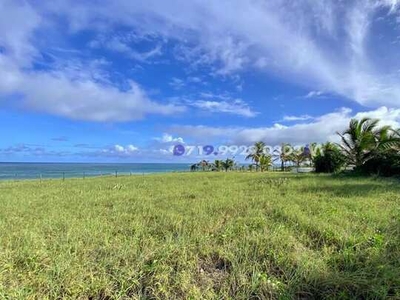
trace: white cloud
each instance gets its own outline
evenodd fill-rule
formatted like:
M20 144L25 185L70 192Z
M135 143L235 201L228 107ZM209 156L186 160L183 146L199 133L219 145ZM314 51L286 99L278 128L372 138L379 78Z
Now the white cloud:
M128 55L137 60L144 61L161 54L163 42L147 51L137 52L131 46L130 41L145 39L173 40L177 44L175 54L193 66L210 66L212 75L233 75L254 68L314 90L309 96L320 96L319 91L338 94L354 100L363 105L377 107L384 105L398 107L400 102L400 56L397 46L390 43L399 35L399 28L390 24L399 14L399 2L395 0L346 1L322 0L289 1L283 0L255 1L225 0L218 1L206 0L174 0L172 4L168 1L106 0L100 5L82 1L71 4L70 0L39 1L41 2L2 0L0 4L2 15L0 22L0 95L23 97L23 106L39 111L81 120L98 121L125 121L141 119L148 114L173 115L183 111L184 107L153 101L135 81L131 81L127 89L122 89L104 79L102 75L95 77L81 69L75 72L55 66L36 71L31 67L37 61L42 45L39 45L38 33L50 28L60 15L69 25L70 33L88 29L109 34L122 27L140 32L127 39L116 37L101 41L102 46ZM256 114L242 102L218 101L211 98L195 102L194 106L212 111L236 114L250 117ZM379 44L374 21L378 16L386 20L384 47L371 47Z
M202 79L202 78L195 76L192 76L188 77L188 82L193 83L204 83Z
M127 145L125 146L117 144L112 146L106 147L101 148L97 150L90 150L73 153L68 153L80 157L94 157L98 159L127 159L130 161L144 162L142 161L157 162L174 161L173 149L173 145L169 143L163 143L161 142L156 144L150 144L146 146L140 148L136 146L132 145ZM8 154L9 153L27 151L21 146L6 151L0 148L0 153Z
M358 119L361 119L367 117L375 119L379 119L381 125L389 125L396 129L400 127L400 109L396 109L384 107L381 107L377 109L372 111L365 112L361 112L357 113L354 117Z
M325 94L324 93L323 91L310 91L306 96L305 94L305 98L316 98L321 96Z
M218 144L229 143L240 145L247 145L259 141L263 141L270 145L278 145L282 143L303 144L314 142L338 141L338 137L336 133L346 129L351 118L360 118L364 117L379 118L381 125L390 125L396 128L400 128L400 109L389 109L386 107L382 107L375 110L353 114L349 108L343 108L337 111L314 118L312 122L307 123L295 124L288 126L284 126L280 124L276 124L270 127L220 127L198 126L187 126L171 127L171 131L184 137L193 139L199 141L213 141Z
M181 137L174 137L171 135L165 132L161 138L153 138L157 141L161 143L179 143L183 144L184 142L183 138Z
M170 82L169 84L173 89L178 90L184 87L185 85L185 84L184 80L183 80L179 78L173 77Z
M174 115L185 110L182 106L160 103L150 99L146 92L133 80L127 82L125 88L121 89L110 82L105 72L97 66L94 70L90 62L75 64L72 59L65 63L58 60L40 70L32 66L39 61L39 46L34 44L36 32L48 25L35 9L27 1L0 1L0 8L2 12L2 18L0 18L0 49L4 49L0 54L0 97L11 97L21 99L18 103L23 108L79 120L119 122L142 119L148 114Z
M189 104L197 108L209 111L215 113L225 113L242 116L247 117L255 117L258 113L253 111L242 99L237 99L229 102L227 101L221 101L199 100L195 101Z
M122 91L112 85L99 83L89 75L84 77L79 71L70 73L63 70L58 70L49 72L35 71L23 71L9 63L6 58L0 54L0 79L0 95L16 95L23 96L23 104L25 108L78 120L119 122L140 119L149 114L156 114L171 115L184 111L183 107L170 104L160 104L151 100L137 83L130 81L128 91Z
M313 119L313 117L308 115L302 115L300 116L285 116L283 117L283 121L291 122L296 121L306 121L312 119Z
M133 145L122 146L117 144L112 147L103 149L94 153L90 153L92 154L96 154L100 156L105 156L114 157L112 156L119 157L129 157L137 154L139 150L139 148Z
M239 72L253 66L264 71L306 87L335 93L354 100L363 105L371 106L390 105L399 107L400 93L399 74L395 71L400 67L398 49L388 42L383 53L377 53L378 47L371 47L377 44L379 36L372 33L375 28L374 20L380 13L390 24L392 16L398 16L398 1L390 0L351 1L319 0L289 1L285 0L255 1L226 0L216 1L198 1L175 0L172 5L169 1L149 0L145 2L122 0L104 1L101 6L92 6L85 4L75 4L73 10L68 1L60 0L52 6L58 14L67 14L71 23L75 29L91 27L110 26L121 24L138 28L145 32L155 32L165 38L179 41L178 52L180 57L195 66L207 64L211 66L213 74L226 75ZM398 30L394 25L387 32L388 37L398 35ZM391 63L379 64L383 57L390 58Z
M123 152L124 151L124 147L123 147L119 145L115 145L114 148L115 151L118 152Z
M12 63L17 63L23 66L28 66L32 63L32 58L38 55L37 49L32 45L32 35L42 25L43 21L40 15L29 5L25 1L3 0L0 3L1 18L0 19L0 47L4 48L7 55Z
M93 48L103 48L123 54L127 57L136 60L140 62L146 62L150 59L162 55L162 45L160 44L155 45L153 48L147 51L139 52L134 49L135 41L139 39L135 36L129 34L125 36L114 36L110 37L106 36L101 36L97 39L90 42L89 45Z

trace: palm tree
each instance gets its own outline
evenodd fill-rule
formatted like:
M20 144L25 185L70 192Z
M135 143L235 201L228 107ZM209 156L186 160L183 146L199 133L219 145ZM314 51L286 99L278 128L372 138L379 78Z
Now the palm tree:
M352 119L350 122L349 128L342 133L343 134L338 133L343 143L339 145L346 156L348 164L351 164L358 168L377 155L388 150L392 150L399 147L400 143L400 136L398 131L394 130L389 126L377 127L379 120L364 118L360 120Z
M373 153L380 152L385 152L389 150L391 151L396 150L394 151L399 151L400 147L400 131L394 129L390 126L383 126L378 130L377 141L375 149L374 148Z
M339 145L344 152L347 158L349 164L353 164L357 168L363 165L367 161L371 151L375 148L376 144L377 128L378 120L373 120L369 118L364 118L360 120L353 119L350 121L349 128L342 133L343 134L338 133L341 138L342 144Z
M290 161L290 152L292 152L288 150L292 150L292 146L289 144L282 143L280 149L276 149L273 151L273 155L274 157L273 161L280 161L281 165L281 171L284 171L286 162Z
M245 159L247 160L250 159L255 163L256 169L257 170L258 168L260 159L263 154L264 156L265 144L265 143L260 141L261 142L256 142L253 147L254 147L251 153L248 154Z
M309 162L309 166L312 167L314 158L320 153L321 145L315 142L312 143L306 146L305 150L306 160L310 161Z
M272 164L272 157L270 155L264 154L260 156L259 160L261 171L262 172L269 169L269 168Z
M222 168L226 170L224 171L232 170L235 164L235 161L232 159L227 158L225 161L222 161Z
M301 147L300 149L295 150L289 155L288 160L289 160L295 163L296 167L299 168L302 162L304 162L308 157L308 153L306 153L306 149L305 147Z
M223 169L223 161L221 160L215 160L214 164L213 165L214 170L218 171L222 171L220 170Z

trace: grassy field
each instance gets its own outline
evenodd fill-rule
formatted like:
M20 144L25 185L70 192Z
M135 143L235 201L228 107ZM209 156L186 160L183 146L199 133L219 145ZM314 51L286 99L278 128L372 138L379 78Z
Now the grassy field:
M0 182L0 299L238 299L383 298L400 298L400 187L398 182L368 178L346 178L312 175L237 173L188 173L108 178L13 182Z

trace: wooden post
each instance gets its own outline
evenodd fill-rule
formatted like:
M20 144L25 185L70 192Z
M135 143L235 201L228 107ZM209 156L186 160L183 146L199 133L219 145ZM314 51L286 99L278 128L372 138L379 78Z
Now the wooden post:
M115 177L118 177L118 171L116 169L115 173Z
M65 181L65 172L63 172L63 181Z
M85 179L85 172L83 172L83 179Z

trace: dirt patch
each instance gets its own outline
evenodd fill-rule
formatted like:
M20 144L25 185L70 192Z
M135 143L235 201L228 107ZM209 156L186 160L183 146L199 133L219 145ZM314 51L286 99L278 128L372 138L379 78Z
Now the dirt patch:
M223 284L223 282L227 280L232 270L232 263L227 259L223 257L216 253L214 253L211 255L206 257L202 257L199 259L198 266L199 278L202 285L212 286L214 290L218 291Z

